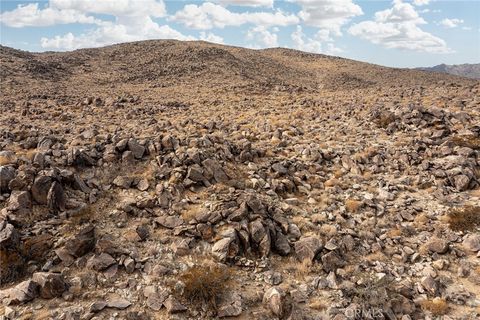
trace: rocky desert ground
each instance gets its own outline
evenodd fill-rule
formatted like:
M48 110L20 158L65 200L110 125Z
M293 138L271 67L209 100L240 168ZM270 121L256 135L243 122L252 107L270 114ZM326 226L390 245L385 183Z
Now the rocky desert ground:
M61 53L28 53L0 46L1 85L0 102L0 318L7 319L217 319L478 319L480 312L480 81L450 75L389 68L344 59L284 49L252 50L200 42L148 41Z

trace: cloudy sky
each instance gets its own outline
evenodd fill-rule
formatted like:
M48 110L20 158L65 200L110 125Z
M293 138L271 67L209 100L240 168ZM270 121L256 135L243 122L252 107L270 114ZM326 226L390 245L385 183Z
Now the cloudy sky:
M203 1L177 0L66 0L32 1L0 0L0 44L30 51L61 51L148 39L202 40L251 48L286 47L312 52L328 54L390 66L403 67L431 66L437 64L480 63L480 0L460 1L420 0L396 0L392 1L356 0L218 0Z

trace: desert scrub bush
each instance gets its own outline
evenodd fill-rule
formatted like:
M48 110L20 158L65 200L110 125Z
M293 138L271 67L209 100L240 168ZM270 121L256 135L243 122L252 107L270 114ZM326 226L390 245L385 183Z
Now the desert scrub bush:
M448 309L448 305L445 299L437 297L433 299L424 300L421 302L421 306L423 310L426 310L430 312L435 316L445 315L447 313Z
M447 221L451 230L458 231L465 231L474 230L480 226L480 206L465 206L460 208L453 208L447 215Z
M202 264L191 267L181 274L180 279L184 284L183 297L191 302L205 306L212 311L216 311L217 307L217 301L224 293L228 286L228 282L231 277L231 272L227 267L223 267L216 264Z
M387 276L380 278L372 274L363 274L358 277L359 279L355 286L343 289L345 296L359 305L362 309L367 310L374 308L379 308L383 309L390 306L390 302L393 297L394 293L392 290L392 284L393 282L391 278Z

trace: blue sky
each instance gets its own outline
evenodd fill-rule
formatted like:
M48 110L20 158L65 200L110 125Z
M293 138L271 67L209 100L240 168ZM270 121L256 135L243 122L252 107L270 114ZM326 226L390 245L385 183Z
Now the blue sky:
M373 1L341 0L226 0L197 1L139 0L62 0L26 1L0 0L0 44L29 51L61 51L148 39L159 39L202 40L252 48L287 47L305 51L329 54L388 66L403 67L431 66L441 64L480 63L480 0L463 1L415 0Z

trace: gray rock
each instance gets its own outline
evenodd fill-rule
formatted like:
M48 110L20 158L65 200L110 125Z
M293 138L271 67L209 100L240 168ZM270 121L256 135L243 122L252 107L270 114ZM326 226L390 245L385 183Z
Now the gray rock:
M128 140L128 148L133 154L136 159L141 159L143 156L145 152L145 147L139 144L136 139L132 138Z
M15 170L13 167L7 166L0 166L0 193L9 191L8 190L8 186L11 180L15 179Z
M295 248L295 253L297 257L300 261L306 260L313 261L318 253L322 250L323 246L321 239L311 236L305 236L307 237L302 237L297 241L296 241L294 246Z
M40 297L46 299L50 299L61 296L67 287L61 274L45 272L38 272L33 274L32 280L38 284L39 286Z
M338 268L342 267L346 264L345 263L341 258L335 251L332 251L322 256L321 261L322 261L323 269L327 272L335 271Z
M87 267L97 271L102 271L106 269L112 265L116 263L116 260L110 255L106 253L101 253L90 258L87 263Z
M39 292L37 283L31 280L27 280L20 283L11 289L7 289L0 293L0 297L2 296L6 296L7 305L14 304L19 304L27 302L32 300L38 297Z
M48 207L51 212L56 214L56 213L65 211L66 203L65 195L64 190L60 183L56 182L53 182L47 196L47 203Z
M123 298L119 297L120 298L114 298L107 300L106 305L107 307L111 308L118 309L122 310L128 308L130 305L131 307L131 302Z
M174 296L170 295L163 303L167 310L167 312L171 314L176 313L182 312L187 310L187 308L178 301Z
M263 303L275 316L282 317L286 308L285 307L285 294L281 288L277 287L270 287L264 294L263 299Z
M219 183L224 183L228 181L229 179L225 172L221 166L216 160L211 159L207 159L202 162L202 164L205 169L206 173L214 177L215 181Z
M239 316L242 312L242 301L241 296L237 293L231 293L233 294L228 294L226 298L225 295L222 300L218 306L217 316L220 318L227 317L235 317Z
M97 301L91 304L89 309L91 313L97 313L101 311L106 307L107 307L107 303L104 301Z
M276 250L280 255L285 256L291 253L291 248L287 238L284 234L279 231L277 231L274 238L274 242L273 240L275 250Z
M464 191L468 189L470 181L470 179L468 176L461 174L463 175L456 175L453 179L455 187L459 192Z
M141 191L145 191L149 189L150 186L148 180L146 179L142 179L138 182L137 187L137 189Z
M230 237L226 237L221 239L214 244L212 248L212 255L217 259L222 262L226 262L227 259L232 258L238 253L238 245L236 239L237 238Z
M201 182L207 179L205 177L203 174L203 169L197 164L193 164L195 165L190 166L188 170L187 176L186 178L191 180L195 182Z
M133 178L126 176L118 176L114 179L113 183L115 186L125 189L129 189L133 182Z
M169 296L168 290L164 288L161 288L157 290L155 286L149 286L144 289L144 295L147 299L146 302L148 307L155 311L159 311L162 307L165 301Z
M184 223L183 219L177 216L173 216L163 215L164 216L157 217L155 220L157 223L166 228L172 229L176 227L180 226Z
M19 213L28 213L32 207L32 203L30 193L27 191L20 191L16 190L12 192L8 201L8 205L7 206L8 210L15 211Z
M463 245L467 250L472 252L476 252L480 251L480 234L469 234L471 235L467 235L463 241Z
M436 238L432 238L427 244L427 249L431 252L440 253L438 254L443 254L447 252L449 248L448 242L442 239Z
M66 241L65 248L69 254L75 257L80 257L91 251L95 246L95 229L93 225L89 225L83 229L74 237Z

